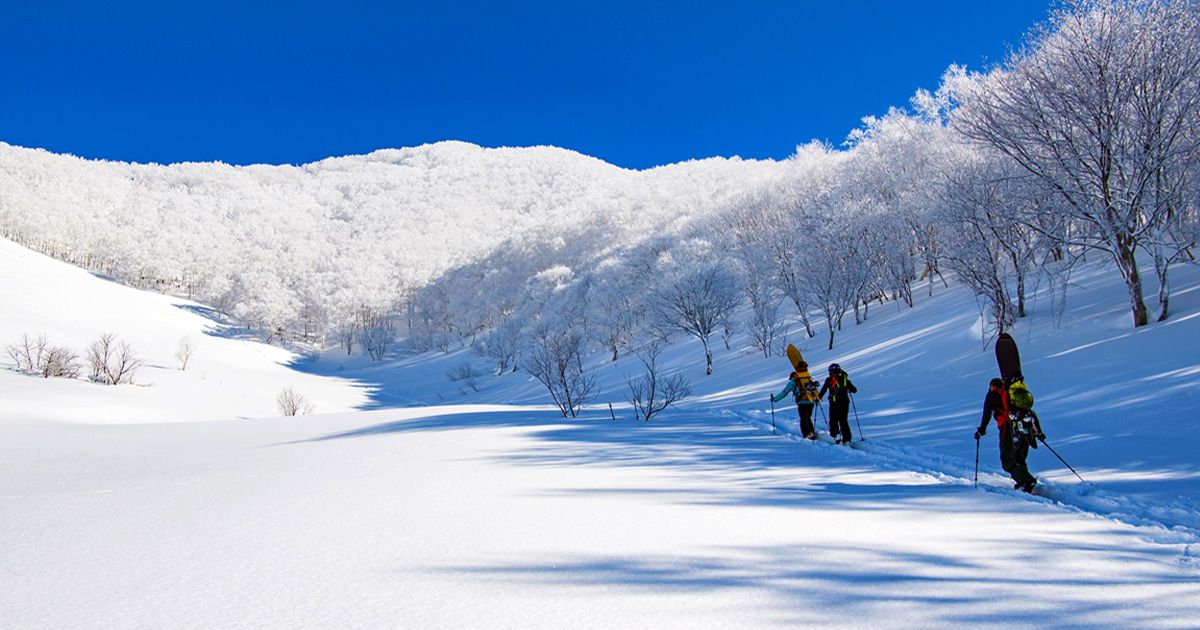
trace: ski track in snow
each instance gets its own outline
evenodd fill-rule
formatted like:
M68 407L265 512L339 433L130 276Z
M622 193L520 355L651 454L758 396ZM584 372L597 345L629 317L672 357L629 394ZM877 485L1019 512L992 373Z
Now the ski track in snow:
M1177 502L1164 505L1113 494L1086 482L1069 486L1039 477L1037 494L1032 495L1013 489L1007 473L989 471L981 466L978 489L1056 506L1067 510L1149 530L1144 536L1148 541L1163 544L1184 544L1180 565L1200 570L1200 560L1193 555L1192 545L1200 542L1200 511ZM930 452L920 452L895 445L859 439L847 450L832 442L827 433L821 433L818 441L808 446L835 450L847 458L861 458L881 469L913 472L951 485L973 485L974 463L969 464ZM711 410L718 415L735 418L760 431L772 431L788 439L802 443L808 442L787 424L779 425L750 413L725 409Z

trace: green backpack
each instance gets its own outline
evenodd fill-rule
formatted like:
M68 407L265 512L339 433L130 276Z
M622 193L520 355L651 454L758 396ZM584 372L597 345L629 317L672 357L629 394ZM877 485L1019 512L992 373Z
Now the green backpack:
M1008 390L1009 404L1011 408L1017 411L1031 411L1034 403L1034 397L1027 387L1023 382L1018 380L1009 385Z

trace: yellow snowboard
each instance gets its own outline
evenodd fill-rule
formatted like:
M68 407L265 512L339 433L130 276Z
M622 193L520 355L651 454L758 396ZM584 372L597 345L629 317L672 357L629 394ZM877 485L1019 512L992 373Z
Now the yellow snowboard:
M792 344L788 344L786 350L786 354L792 365L794 370L799 370L800 363L804 361L800 351Z

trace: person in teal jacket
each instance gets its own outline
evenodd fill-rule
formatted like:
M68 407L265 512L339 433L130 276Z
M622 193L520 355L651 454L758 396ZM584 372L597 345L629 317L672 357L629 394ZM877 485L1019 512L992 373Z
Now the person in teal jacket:
M771 397L772 402L779 402L791 394L796 402L800 420L800 430L803 437L812 440L816 440L816 434L812 419L813 412L817 397L817 387L807 369L807 363L799 362L796 371L792 373L782 391L778 394Z

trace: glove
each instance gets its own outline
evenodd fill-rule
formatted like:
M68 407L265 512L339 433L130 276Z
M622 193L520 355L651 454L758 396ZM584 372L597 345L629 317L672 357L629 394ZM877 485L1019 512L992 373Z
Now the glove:
M977 429L974 434L974 439L979 440L982 436L986 434L986 428L980 428L982 429Z

